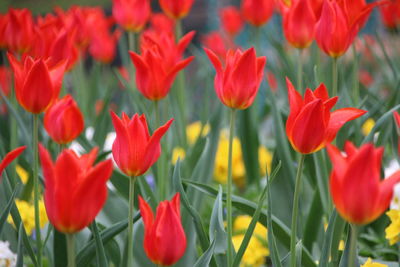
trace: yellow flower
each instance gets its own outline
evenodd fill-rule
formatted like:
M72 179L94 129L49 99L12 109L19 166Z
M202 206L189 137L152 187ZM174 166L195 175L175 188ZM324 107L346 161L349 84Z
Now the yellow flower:
M191 145L195 143L199 136L201 131L201 136L205 136L209 133L210 129L209 123L203 126L200 121L197 121L192 123L186 127L186 133L188 141L189 144Z
M16 168L16 172L20 178L23 184L26 184L28 180L29 176L29 173L23 168L19 165L17 165Z
M25 229L28 235L31 235L35 227L35 223L34 206L28 202L22 200L17 199L15 202L22 219ZM39 210L40 224L40 228L44 227L48 221L48 220L43 200L39 200ZM10 215L7 219L7 221L15 227L15 226L11 217Z
M186 154L185 150L181 147L175 147L172 152L172 157L171 161L174 166L177 161L179 157L181 162L184 158L185 158Z
M247 215L240 215L242 216L237 216L234 222L233 229L235 231L240 231L244 230L245 232L249 226L252 219L253 218ZM267 228L262 225L261 223L257 223L253 233L254 234L259 238L262 239L266 239L267 237Z
M389 240L390 245L392 245L396 243L400 240L400 210L390 210L385 214L390 217L391 223L385 230L386 236L387 237L385 238Z
M375 125L375 121L371 118L368 118L364 123L362 126L362 133L365 137L366 136L370 133L372 129Z
M259 162L261 175L264 176L266 175L268 169L268 173L272 172L271 171L271 165L273 156L272 155L265 147L261 146L260 146L258 150Z
M362 265L360 266L363 267L388 267L388 265L375 262L372 262L371 258L367 258L369 259Z

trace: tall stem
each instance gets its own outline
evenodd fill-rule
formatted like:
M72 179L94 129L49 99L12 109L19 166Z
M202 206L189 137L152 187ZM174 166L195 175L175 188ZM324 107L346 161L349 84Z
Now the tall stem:
M298 61L297 78L297 90L300 90L298 91L303 92L302 83L302 76L303 68L302 53L302 49L298 49Z
M33 172L34 194L34 202L35 224L35 232L37 248L37 254L38 262L39 266L42 266L42 255L41 238L40 226L39 203L39 182L38 171L39 167L38 150L38 131L39 115L35 114L33 116Z
M73 234L66 234L67 244L68 263L68 267L74 267L76 266L75 257L75 235Z
M355 225L350 224L351 231L350 240L350 247L349 254L348 267L354 267L356 266L355 262L356 262L357 239L358 231L358 227Z
M130 51L135 52L136 52L136 40L135 36L136 36L134 32L128 32L128 46Z
M360 96L359 89L359 69L358 56L357 51L355 47L355 45L354 43L352 47L353 53L353 76L354 74L353 81L353 97L355 106L358 106Z
M337 62L337 58L333 58L332 61L332 97L337 96L338 92L338 75Z
M301 154L301 156L299 160L297 172L296 176L295 187L292 215L291 230L290 254L291 255L290 260L290 266L292 267L296 267L296 250L295 245L296 247L297 231L297 222L299 203L299 197L301 184L301 180L302 172L304 161L306 155L305 154Z
M231 109L230 116L230 123L229 140L228 163L228 168L227 191L227 223L228 233L227 248L228 246L227 255L228 267L232 267L233 256L232 235L233 237L232 222L232 160L233 142L234 130L235 118L235 114L236 110L235 109Z
M156 179L157 177L157 185L158 192L160 199L164 199L165 197L166 188L165 179L162 179L163 167L164 160L163 155L163 153L161 153L159 160L158 160L156 168L157 174ZM154 101L155 107L154 114L155 112L155 124L154 129L157 129L160 125L160 116L159 103L158 101Z
M132 266L133 258L133 223L134 199L134 186L136 178L131 176L129 186L129 203L128 224L128 252L127 250L128 255L127 266L130 267Z

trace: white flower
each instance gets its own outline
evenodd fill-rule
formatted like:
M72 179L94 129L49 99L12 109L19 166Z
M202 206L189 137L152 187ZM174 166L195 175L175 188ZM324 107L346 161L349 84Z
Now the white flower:
M0 266L5 267L12 267L16 266L16 263L17 255L12 252L9 247L9 242L5 241L0 241Z

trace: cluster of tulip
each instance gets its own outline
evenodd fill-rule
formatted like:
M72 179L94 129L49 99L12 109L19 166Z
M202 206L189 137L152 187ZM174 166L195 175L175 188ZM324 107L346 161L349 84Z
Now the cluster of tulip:
M32 158L23 161L31 176L31 183L20 190L16 173L9 171L1 181L7 203L0 216L0 238L8 214L17 230L18 252L21 256L27 251L34 266L45 266L43 255L56 266L61 261L56 257L67 250L69 267L91 263L105 266L110 262L130 267L150 262L162 266L247 266L245 260L252 238L262 239L261 245L254 246L270 253L273 266L282 266L281 253L289 251L290 266L316 267L314 256L315 244L322 242L309 232L296 233L302 217L299 208L309 205L301 196L302 176L312 176L306 185L312 187L315 197L310 205L320 222L329 219L328 229L323 233L323 247L316 249L322 267L338 263L338 246L348 222L349 234L340 265L352 267L358 264L357 240L360 229L381 217L392 201L394 187L400 180L400 171L396 170L381 182L381 172L384 149L373 144L374 136L393 112L400 136L400 115L394 111L400 107L396 102L382 116L358 148L354 143L360 143L359 122L371 110L378 115L380 103L372 108L368 98L361 101L360 82L367 88L373 82L359 77L359 54L364 48L357 47L355 40L374 9L380 10L386 28L394 29L400 26L400 1L330 0L241 0L241 8L228 6L218 9L222 29L202 36L204 55L215 69L214 88L218 99L230 112L227 153L220 153L227 164L226 180L217 177L218 182L226 181L225 194L209 185L216 156L223 112L220 104L214 113L205 105L205 113L209 115L207 132L200 125L195 140L188 142L185 130L189 117L199 117L199 111L188 115L190 100L184 72L195 56L184 57L195 35L195 30L182 35L182 21L191 11L194 0L159 0L158 4L164 13L153 13L151 0L112 0L112 17L107 17L101 8L72 7L67 12L57 7L54 13L34 18L28 9L10 9L6 15L0 15L0 46L4 51L4 66L0 68L1 101L5 101L0 122L9 125L5 131L0 129L1 149L9 151L0 163L0 175L27 148L32 151ZM127 40L129 51L120 51L121 57L132 59L115 75L131 90L108 92L96 120L86 118L89 98L99 98L104 92L91 96L81 92L89 83L81 88L73 88L68 83L75 71L80 72L80 80L88 79L90 66L84 64L89 55L106 66L114 60L118 41L122 50ZM263 27L276 12L282 16L282 33L290 47L298 50L296 88L291 81L291 74L283 72L287 90L278 90L280 80L272 72L260 41ZM272 213L270 182L276 183L281 164L289 182L292 201L287 201L292 208L290 229ZM127 205L129 219L98 229L99 212L106 210L108 194L115 198L116 193L126 194L115 203ZM258 124L271 114L274 121L275 136L273 157L260 155ZM352 98L340 85L347 77L339 77L338 62L352 45L354 54L353 63L355 75ZM29 240L14 199L23 195L29 201L33 193L35 236ZM114 262L105 250L112 238L119 247L116 236L126 228L125 254ZM317 51L318 59L313 65L317 88L313 91L302 84L311 82L306 76L304 55L310 50ZM121 102L113 108L110 102L125 94L133 95L134 115L130 117L123 111L120 117L114 109L124 109ZM243 50L237 41L245 28L244 21L256 30L255 46ZM24 140L16 129L23 131L26 114L21 115L20 107L32 115L32 141ZM321 50L332 60L331 88L320 74L323 68ZM400 235L400 215L390 212L393 222L388 231L389 240L398 240ZM39 201L43 198L48 219L53 227L48 226L46 238L42 238ZM100 148L105 141L96 139L104 128L113 128L115 135L109 148ZM76 254L76 242L87 226L94 237ZM240 139L244 162L233 161L235 133ZM236 227L233 220L240 210L251 216L246 227ZM211 214L202 205L200 192L216 197ZM247 185L260 200L258 204L234 195L243 193ZM270 89L266 89L271 109L258 96L266 75ZM233 174L236 167L249 176L235 188ZM392 71L398 85L397 71L382 43L378 39ZM186 159L172 159L172 148L179 145ZM205 230L202 213L210 215L209 237ZM53 254L46 252L49 235L53 237ZM239 242L235 236L234 229L246 229ZM341 128L349 130L340 141L335 141ZM135 235L143 238L143 246L136 249ZM72 148L79 142L87 153L80 153ZM289 110L275 99L283 94ZM328 164L325 159L327 153L332 167L328 183ZM184 175L193 178L182 180L179 173L181 164ZM88 137L89 128L94 128L96 138ZM289 48L282 52L283 57L292 57ZM298 156L297 173L293 170L296 152ZM148 257L143 260L137 255L142 249ZM250 264L258 267L266 261L262 259ZM266 184L259 179L260 173L268 177ZM268 195L268 210L264 211L264 201ZM17 265L22 266L24 257L18 257ZM285 130L282 123L282 115L287 117ZM82 101L86 106L82 113L79 105ZM373 266L369 258L363 266ZM398 101L400 94L396 93L392 101ZM181 198L185 209L181 217ZM135 75L135 82L130 82L130 74ZM394 221L399 219L397 232ZM41 133L41 123L47 134ZM225 199L226 215L222 210ZM235 128L238 119L241 129ZM284 246L278 249L277 240ZM120 171L114 171L114 162Z

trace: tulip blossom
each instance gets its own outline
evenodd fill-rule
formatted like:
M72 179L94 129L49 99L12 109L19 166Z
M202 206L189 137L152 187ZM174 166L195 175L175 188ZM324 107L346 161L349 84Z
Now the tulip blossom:
M249 23L254 26L259 27L263 25L272 17L275 6L275 1L273 0L242 0L241 8L244 19Z
M358 32L364 25L369 15L372 11L374 7L381 3L366 4L364 0L350 1L341 0L337 1L325 0L320 18L316 25L316 40L319 47L327 54L332 57L337 58L344 54L352 43Z
M187 16L194 2L194 0L159 0L159 3L161 8L165 14L172 18L176 20L181 19Z
M150 136L145 115L140 115L136 114L130 119L124 112L121 119L115 113L111 111L112 120L116 133L116 138L112 147L112 152L114 160L123 173L129 176L139 176L145 173L159 158L161 150L160 140L167 131L174 120L170 119L166 124L155 130L152 136Z
M1 177L3 172L6 167L22 153L26 148L26 146L22 146L13 150L6 154L6 155L0 163L0 179Z
M202 42L203 46L209 49L215 53L221 60L221 61L225 62L225 58L227 54L229 46L230 47L231 47L230 40L217 31L214 31L202 36Z
M6 45L9 50L21 54L30 50L34 41L35 37L33 28L33 24L34 24L31 12L27 9L16 9L10 8L7 17L7 21L6 26L4 30L4 36Z
M311 45L314 38L315 32L316 16L315 18L314 12L310 3L310 0L295 0L292 4L283 15L283 26L284 34L288 42L293 46L297 48L305 48Z
M11 72L9 68L4 66L0 66L0 90L7 96L10 94L11 90L11 80L12 82Z
M54 164L49 153L42 145L38 145L44 180L44 200L47 214L50 221L58 231L71 234L78 232L91 223L100 211L105 203L107 196L107 188L106 184L112 173L113 165L111 160L103 161L94 166L98 150L96 147L89 153L79 157L73 150L67 149L63 150Z
M333 145L327 146L329 156L333 165L333 169L330 176L330 189L333 201L339 213L346 221L359 225L367 224L378 218L389 206L392 197L394 185L400 181L400 170L381 181L380 172L383 153L383 148L376 148L371 144L365 144L358 149L350 142L345 143L345 154Z
M24 58L23 62L18 62L12 54L7 54L11 66L14 72L14 77L16 97L21 106L30 113L38 114L46 110L53 101L58 97L61 87L64 73L66 66L66 62L64 61L51 68L48 67L48 60L41 59L34 59L28 56Z
M354 108L342 108L331 112L331 110L338 100L337 96L329 98L325 85L321 84L314 92L307 87L304 98L297 92L291 82L287 78L288 96L290 107L290 113L286 125L286 133L290 142L295 150L303 154L307 154L315 152L321 149L334 140L337 133L344 124L361 116L366 113L366 111Z
M69 143L79 136L82 131L84 127L84 121L83 116L78 106L75 101L70 95L67 95L61 99L56 101L46 112L44 118L44 126L47 132L54 141L59 144L65 144Z
M222 8L219 13L221 21L222 27L229 35L234 36L238 34L243 28L243 20L239 9L234 6L229 6Z
M390 29L396 29L400 24L400 0L391 0L393 1L389 1L385 4L380 7L380 13L382 22L384 26Z
M160 34L163 32L174 34L175 26L175 21L167 16L163 13L153 13L150 18L150 29Z
M152 210L148 203L139 196L139 206L145 229L144 240L144 249L149 259L155 264L163 266L169 266L175 263L184 255L186 247L186 237L181 223L180 206L180 194L177 192L171 201L162 201L157 208L155 218Z
M178 72L187 66L192 61L194 57L182 59L182 55L186 47L190 42L194 35L194 32L187 33L176 45L173 36L167 33L155 36L146 36L141 44L142 56L132 51L129 52L136 69L136 82L138 90L147 98L154 101L162 99L168 94Z
M256 53L254 48L251 48L243 52L238 49L234 52L233 50L228 51L226 58L226 63L224 67L216 55L211 50L204 48L207 54L216 71L214 83L216 94L223 104L231 108L238 109L246 109L252 104L256 96L263 77L264 69L266 62L266 57L256 57Z
M118 24L126 30L134 32L140 32L146 24L149 19L151 13L150 0L113 0L113 6L112 10L113 16Z

